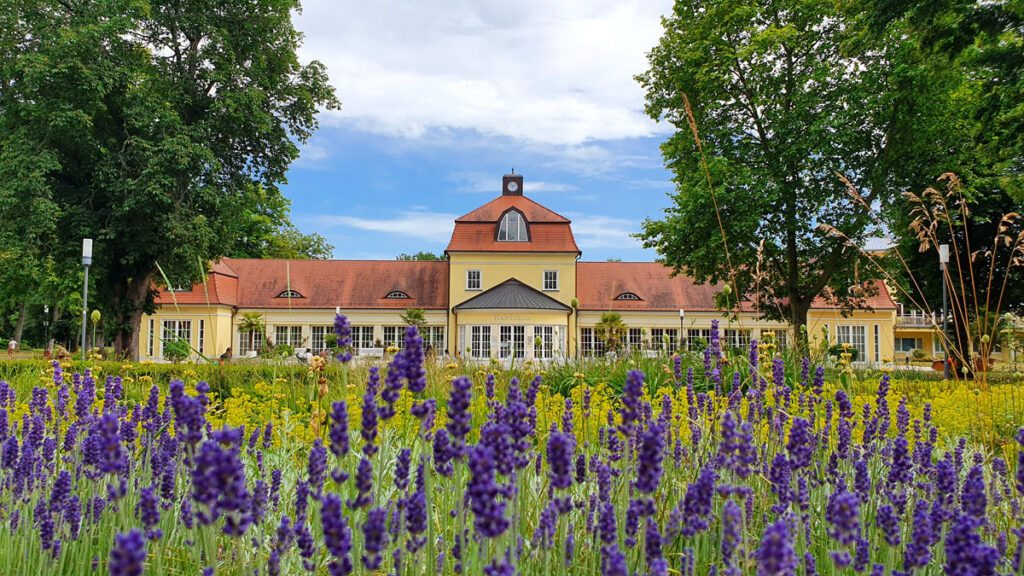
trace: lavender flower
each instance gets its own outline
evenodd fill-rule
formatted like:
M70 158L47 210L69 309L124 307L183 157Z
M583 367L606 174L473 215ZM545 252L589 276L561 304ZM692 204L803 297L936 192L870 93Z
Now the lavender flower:
M119 533L115 538L115 542L110 554L109 571L110 576L139 576L143 573L146 556L145 541L140 530L132 530L127 533Z
M631 436L634 431L641 414L641 399L643 394L644 381L645 377L642 371L632 370L628 372L624 387L621 401L622 407L620 414L622 422L619 428L625 436Z
M548 474L551 484L555 489L562 490L568 488L572 485L572 463L573 441L569 435L554 431L549 437L547 443L547 458L549 467Z
M355 481L358 494L355 500L350 499L346 502L347 506L351 509L363 508L372 504L374 498L372 493L373 487L373 470L371 462L364 456L360 461L358 467Z
M378 507L368 511L367 516L362 528L364 536L363 545L366 553L361 556L362 563L366 569L372 571L378 569L382 560L381 553L388 545L388 536L386 531L387 509Z
M422 338L419 334L416 326L410 326L406 329L404 358L407 384L409 391L415 394L422 392L425 388L427 383L426 372L423 366L424 361L423 344Z
M471 430L470 424L472 417L470 410L472 398L472 381L467 377L461 376L452 380L448 406L448 422L446 427L450 437L452 454L454 459L460 459L465 454L465 438Z
M509 526L509 522L504 516L505 503L498 499L499 490L494 478L495 467L494 456L490 448L478 445L470 449L468 461L471 478L466 487L466 491L470 499L470 506L475 516L474 524L478 533L485 538L496 538L505 532Z
M931 519L928 508L928 502L922 499L917 501L914 508L912 536L908 542L904 562L904 570L910 573L913 569L927 566L931 558L931 547L934 537Z
M980 535L975 531L980 522L974 517L968 514L960 514L946 535L944 547L946 558L944 566L944 573L957 576L962 575L979 575L994 574L999 558L997 550L993 547L983 544Z
M379 384L379 373L377 367L371 367L363 399L362 412L362 435L363 443L362 450L367 457L371 457L377 453L378 449L375 443L378 434L377 425L377 408L376 395Z
M340 361L344 363L351 361L352 357L351 349L352 345L351 330L351 326L346 316L341 314L335 316L334 325L334 333L337 337L337 341L336 346L342 351L335 357Z
M768 576L795 575L796 568L798 563L789 528L784 520L780 519L773 524L768 526L762 536L759 547L756 553L758 576Z
M682 531L685 536L692 536L708 528L710 524L710 519L716 479L716 474L713 468L707 466L702 469L696 482L688 486L683 502L683 511L685 519L685 524Z
M841 545L847 546L855 542L860 535L859 498L855 495L841 487L830 496L826 511L826 519L830 525L829 535L839 541Z
M961 494L961 506L964 512L979 519L985 518L986 512L987 502L983 472L981 466L976 465L970 469L966 477Z
M791 467L797 470L810 466L816 446L816 437L811 429L810 422L803 418L795 417L792 422L787 447L790 459Z
M350 448L350 443L348 419L348 410L345 400L340 400L332 403L331 420L331 424L329 432L330 446L330 450L336 457L341 458L345 457L348 453Z
M323 445L322 440L318 438L314 442L314 444L309 453L307 470L308 474L308 481L313 493L319 496L322 493L327 471L327 450Z
M722 558L728 570L734 567L734 556L739 546L742 535L742 521L741 512L739 506L731 500L727 500L722 511L722 525L721 550Z
M641 434L641 442L637 460L637 478L634 485L640 492L650 495L656 491L663 472L662 464L664 457L664 430L659 424L653 424Z
M332 576L346 576L352 573L353 567L350 555L352 546L351 535L347 520L343 514L341 498L337 494L326 493L321 501L321 516L324 544L334 559L329 564L329 571Z

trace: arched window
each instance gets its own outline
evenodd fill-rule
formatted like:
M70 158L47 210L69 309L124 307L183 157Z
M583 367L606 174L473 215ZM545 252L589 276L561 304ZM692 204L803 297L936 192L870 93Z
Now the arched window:
M410 298L405 292L396 290L397 291L392 291L387 294L385 298L388 299L406 299Z
M304 298L298 291L294 290L286 290L277 295L278 298Z
M616 297L615 300L624 301L638 301L642 299L634 293L630 292L624 292Z
M497 236L497 241L522 242L529 242L529 237L525 217L517 211L510 210L503 215L499 225Z

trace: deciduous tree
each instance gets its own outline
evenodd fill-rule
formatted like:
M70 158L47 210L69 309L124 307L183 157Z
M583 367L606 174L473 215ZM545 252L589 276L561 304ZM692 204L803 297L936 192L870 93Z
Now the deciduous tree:
M298 0L182 0L158 3L145 0L13 0L0 13L0 137L7 139L21 129L26 147L37 150L50 163L43 171L47 195L57 207L55 260L66 270L77 270L81 237L95 238L94 296L115 320L115 345L120 351L137 357L140 316L153 308L153 282L158 262L174 281L192 281L202 276L196 264L230 254L249 207L263 195L278 196L289 165L298 155L298 146L317 128L316 110L338 105L321 63L300 64L296 54L301 38L291 22Z
M729 281L740 294L756 295L760 311L766 316L787 319L797 328L805 325L811 302L828 287L846 308L861 303L861 293L849 289L866 278L867 267L860 267L856 252L818 230L818 223L828 222L853 239L862 239L873 233L873 223L866 211L853 209L839 173L850 179L872 205L888 202L901 189L932 169L945 148L940 96L947 94L959 79L920 53L914 40L896 31L866 41L859 14L844 12L829 0L679 0L664 22L665 34L649 56L650 69L637 78L647 92L647 113L653 118L669 122L677 131L661 146L666 165L673 171L676 190L662 220L646 220L641 236L646 246L656 248L669 265L701 282Z

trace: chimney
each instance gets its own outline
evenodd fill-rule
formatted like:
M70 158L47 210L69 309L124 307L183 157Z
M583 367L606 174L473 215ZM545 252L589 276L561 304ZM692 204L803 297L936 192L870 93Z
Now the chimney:
M512 173L503 176L502 193L503 196L523 196L523 175Z

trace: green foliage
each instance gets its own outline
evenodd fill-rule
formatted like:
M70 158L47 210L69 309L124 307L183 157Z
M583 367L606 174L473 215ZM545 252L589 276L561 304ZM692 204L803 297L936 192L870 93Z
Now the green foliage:
M175 338L164 343L164 347L163 356L167 359L173 362L181 362L189 356L191 350L187 341L183 339Z
M850 354L850 361L854 362L858 360L859 352L857 348L841 344L834 344L828 348L828 355L833 358L840 359L841 355L845 353Z
M229 255L235 258L317 259L328 259L332 257L334 247L318 234L303 234L288 221L290 201L279 193L271 193L259 186L244 208L247 213L237 220L238 229L232 234L236 239Z
M4 174L12 174L23 158L24 185L2 196L21 199L11 210L31 211L49 232L42 256L31 256L36 263L52 258L54 271L78 270L82 237L96 239L93 269L94 297L114 323L117 348L135 354L141 313L152 310L152 285L159 261L175 283L190 283L203 277L194 264L229 254L260 205L280 205L280 186L299 149L317 127L317 109L339 106L321 63L300 64L296 54L301 37L292 24L292 13L300 7L296 0L261 0L223 3L213 10L208 3L191 1L170 5L138 0L109 0L70 3L54 0L16 1L0 12L0 143L14 143L9 159L0 159Z
M404 313L400 315L400 317L403 323L409 326L415 326L421 330L427 323L423 309L409 308L411 309L406 309Z
M873 221L861 205L851 204L847 187L836 174L847 177L868 205L889 202L901 189L934 171L935 158L943 153L948 131L942 109L952 104L946 96L960 79L940 63L921 54L912 38L895 30L867 41L859 14L829 0L752 3L742 0L680 0L664 22L665 34L649 56L650 69L637 78L647 93L646 111L653 118L670 122L677 131L661 146L666 165L673 171L676 190L662 220L647 220L640 235L646 247L656 248L667 264L701 282L730 281L737 293L756 297L761 312L771 318L788 318L795 326L804 326L809 305L826 288L832 288L842 308L855 308L862 301L847 288L865 277L856 252L818 228L824 222L851 239L873 234ZM692 106L693 126L688 123L687 97Z
M626 326L623 321L621 314L614 312L606 312L602 314L600 321L595 324L595 333L600 340L604 342L606 351L618 351L624 347L627 330Z
M425 251L419 251L414 254L400 253L396 258L396 260L403 261L439 261L444 260L444 254L440 255Z

